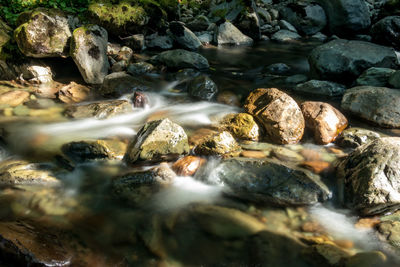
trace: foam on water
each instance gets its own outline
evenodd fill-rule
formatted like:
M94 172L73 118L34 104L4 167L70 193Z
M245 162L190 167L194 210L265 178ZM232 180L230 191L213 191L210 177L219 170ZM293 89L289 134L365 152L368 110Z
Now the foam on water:
M336 239L342 239L349 240L353 241L356 246L364 249L369 250L379 249L381 245L376 236L373 230L369 229L359 229L355 227L355 225L357 218L351 215L348 210L331 209L319 204L310 208L310 213L313 219L319 223L326 231Z

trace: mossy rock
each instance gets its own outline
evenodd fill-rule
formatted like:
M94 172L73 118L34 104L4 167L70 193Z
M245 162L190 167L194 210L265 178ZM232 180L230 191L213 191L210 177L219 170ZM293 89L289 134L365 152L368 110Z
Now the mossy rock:
M98 3L93 3L89 5L88 10L89 17L92 21L92 22L100 25L116 36L137 33L141 33L146 26L158 26L163 25L163 20L166 20L170 9L174 11L173 7L177 5L177 2L169 0L160 1L144 0L139 0L135 1L117 1L120 3L112 3L109 1L105 1Z
M17 21L21 23L14 32L14 36L20 50L24 55L37 58L56 57L64 57L68 56L69 41L71 36L71 30L70 32L68 21L64 14L60 11L55 9L49 9L39 8L32 11L22 13Z
M1 55L3 46L9 42L11 38L9 34L12 29L0 19L0 59L2 58Z

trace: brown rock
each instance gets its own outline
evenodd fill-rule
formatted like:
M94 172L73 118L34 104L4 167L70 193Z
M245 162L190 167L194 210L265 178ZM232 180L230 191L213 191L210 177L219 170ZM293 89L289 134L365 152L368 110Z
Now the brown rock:
M264 89L264 87L251 92L247 99L244 107L246 111L258 119L264 127L267 139L272 142L279 144L293 144L299 142L304 133L305 123L303 116L299 107L292 97L275 88Z
M74 82L71 82L71 83L67 85L60 89L58 93L58 98L63 102L69 104L81 102L87 99L90 93L90 89L88 87L78 84Z
M0 95L0 104L7 104L13 107L17 106L23 103L28 100L30 94L28 93L30 92L19 90L14 90L16 91L11 91L4 93Z
M133 106L136 108L143 108L149 104L149 100L147 96L144 94L140 92L136 91L133 96L132 103L133 101Z
M255 121L252 115L245 113L241 113L237 114L229 114L224 118L223 123L228 131L235 137L239 139L247 140L251 140L258 141L260 133L259 127Z
M361 218L355 225L356 228L359 229L373 229L380 224L381 221L379 217L372 217L370 218Z
M320 144L327 144L333 142L339 134L341 132L348 126L348 122L344 115L339 111L329 104L321 102L308 101L301 104L301 109L306 122L306 126L313 131L315 141Z
M257 151L245 150L243 151L242 151L240 155L241 157L250 158L266 158L266 154L262 151Z
M301 163L302 168L303 167L309 169L315 173L319 174L327 170L331 169L332 165L328 162L322 161L305 161Z
M186 156L178 160L173 164L172 169L177 175L184 176L193 176L200 167L205 163L205 159L199 157L193 156Z
M203 140L203 142L198 145L194 150L196 154L203 155L209 155L232 156L238 156L242 150L232 135L228 131L225 131L209 136Z

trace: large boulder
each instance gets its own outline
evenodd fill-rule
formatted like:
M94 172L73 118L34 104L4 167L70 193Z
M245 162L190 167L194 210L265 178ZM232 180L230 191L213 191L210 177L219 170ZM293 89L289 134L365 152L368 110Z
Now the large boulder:
M328 24L330 29L332 33L341 36L356 34L364 30L368 29L371 23L369 10L364 0L316 0L323 8L328 18Z
M249 37L245 35L231 23L227 21L221 24L220 24L215 34L217 34L216 35L215 39L219 46L226 45L251 45L253 44L253 40Z
M32 11L21 13L18 22L22 24L14 31L14 36L19 48L24 55L37 58L54 57L64 57L68 56L69 41L71 37L71 33L67 19L61 11L57 9L44 9L40 8Z
M264 89L263 87L250 93L247 99L244 107L246 111L255 117L265 129L265 137L270 141L280 144L293 144L298 142L302 137L304 132L305 124L304 118L298 105L295 100L283 92L275 88Z
M301 104L301 109L305 119L307 129L308 127L313 132L315 141L319 144L327 144L333 142L341 131L342 131L347 127L348 123L346 117L339 111L329 104L327 103L310 101L306 101Z
M85 81L90 84L102 84L105 77L108 73L109 64L107 56L107 50L108 34L106 30L96 25L91 25L87 26L81 27L74 30L71 45L71 49L70 53L80 72Z
M380 138L358 148L338 164L337 169L337 176L344 185L344 203L349 207L357 210L364 215L371 215L400 208L400 138L396 137Z
M144 125L130 144L124 157L125 161L129 163L133 163L140 160L155 161L177 157L182 154L187 154L189 151L189 147L187 135L182 127L172 122L168 119L164 119L162 120L153 121Z
M330 192L324 183L322 183L319 176L314 174L307 170L291 166L272 160L267 159L233 158L223 161L216 167L211 176L214 182L226 185L227 193L241 198L260 203L266 203L280 205L301 205L314 204L320 201L328 200Z
M317 33L321 31L325 27L327 23L327 19L324 11L321 6L314 3L299 2L290 4L281 10L281 14L283 18L292 24L301 33L307 35L312 35Z
M202 44L201 42L198 38L191 30L186 27L180 22L174 21L169 24L169 28L171 32L173 35L174 40L181 46L186 49L191 50L196 50L203 45Z
M384 87L388 85L389 79L395 71L394 69L386 68L382 68L372 67L363 72L357 79L356 81L357 85L377 86L381 86Z
M400 128L400 90L383 87L363 86L359 86L347 90L343 97L341 104L342 109L349 112L354 115L383 127L394 128Z
M390 16L382 19L373 25L371 29L371 33L374 40L375 41L382 44L395 47L396 49L400 49L400 16Z
M200 69L200 70L209 68L209 64L206 58L201 55L197 53L188 51L181 49L172 50L163 52L156 56L152 58L152 62L159 63L166 65L167 67L176 69L191 68Z
M311 75L322 80L328 80L351 83L356 78L365 70L372 67L382 67L391 68L396 66L397 60L395 52L392 48L382 46L362 41L351 41L338 39L317 47L311 53L309 57Z

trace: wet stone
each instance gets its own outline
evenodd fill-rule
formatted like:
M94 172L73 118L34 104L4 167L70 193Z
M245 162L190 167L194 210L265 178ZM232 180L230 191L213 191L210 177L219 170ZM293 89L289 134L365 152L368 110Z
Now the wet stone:
M376 139L380 138L380 134L370 130L360 128L352 127L353 128L346 129L341 133L335 141L336 144L341 147L346 148L356 148L360 146L370 142Z
M273 204L282 206L299 205L307 205L316 203L327 200L331 194L329 190L321 180L319 176L312 173L307 170L296 167L292 167L278 161L265 159L233 158L231 159L223 160L212 173L213 181L219 183L224 184L227 188L226 193L241 198L254 202L259 203Z
M206 160L202 158L194 156L185 156L174 163L172 167L172 171L173 169L177 175L184 176L193 176L200 167L204 164Z
M244 113L240 113L238 114L230 114L226 116L223 120L221 124L224 125L227 130L235 137L239 139L250 140L258 141L260 134L260 130L252 115Z
M236 156L240 154L241 148L231 134L226 131L222 131L224 132L214 134L207 137L198 145L194 148L195 153L200 155L229 156Z
M77 119L94 117L98 119L104 119L123 114L131 112L133 110L132 105L129 101L123 100L111 100L109 101L105 101L92 103L84 105L76 105L67 107L65 111L65 115L69 117Z
M189 82L188 87L188 91L190 96L197 99L208 101L212 100L218 92L218 88L214 81L211 80L208 76L202 75L195 78L191 81Z
M165 159L177 158L180 154L187 154L189 151L189 147L187 135L182 127L172 122L168 119L163 119L161 120L153 121L145 124L140 130L135 138L131 142L124 157L125 161L131 164L137 161L161 161Z
M74 82L72 82L67 85L61 88L58 92L58 98L63 102L69 104L82 102L88 98L90 93L90 89L87 87L83 85L78 84Z

